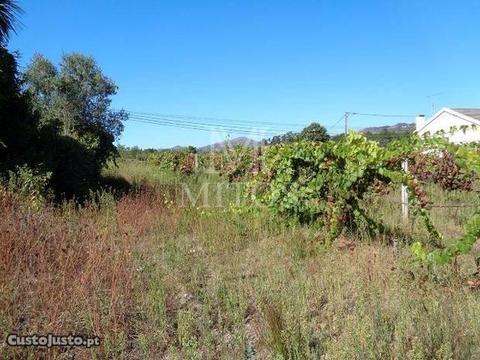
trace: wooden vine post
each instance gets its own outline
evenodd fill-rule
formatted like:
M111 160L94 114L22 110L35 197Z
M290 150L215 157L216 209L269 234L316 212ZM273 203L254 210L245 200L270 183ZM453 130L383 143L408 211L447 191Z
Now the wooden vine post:
M402 217L404 221L408 220L409 211L408 200L408 193L407 186L403 184L401 186L401 197L402 213ZM407 159L402 161L402 167L403 171L407 173L408 171L408 161Z

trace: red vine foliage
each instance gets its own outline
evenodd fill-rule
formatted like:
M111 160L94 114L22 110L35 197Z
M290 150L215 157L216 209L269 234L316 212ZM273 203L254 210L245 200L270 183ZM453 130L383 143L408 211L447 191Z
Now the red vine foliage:
M442 189L446 191L461 190L471 192L475 178L474 174L464 171L457 165L453 156L448 151L442 151L442 154L429 154L419 153L413 156L409 170L419 181L426 181L435 183L441 186Z
M184 159L180 168L180 171L184 174L189 175L193 173L194 172L195 164L195 154L193 153L189 153Z

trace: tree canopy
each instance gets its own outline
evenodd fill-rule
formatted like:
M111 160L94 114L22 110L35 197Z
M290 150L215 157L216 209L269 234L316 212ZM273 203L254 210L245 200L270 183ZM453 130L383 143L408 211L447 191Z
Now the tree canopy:
M21 92L21 81L17 72L17 62L15 56L0 46L0 149L0 173L12 168L18 164L27 162L29 148L35 140L37 123L36 117L32 114L28 97Z
M18 16L23 12L15 0L0 0L0 45L4 45L7 41L11 31L15 32L15 30L19 23Z
M323 142L329 140L330 138L325 127L319 124L320 123L313 122L302 130L299 136L301 140L305 140L319 142Z
M271 138L269 142L270 144L289 143L291 142L305 140L317 142L323 142L329 140L330 138L325 127L319 124L320 123L313 122L298 133L294 132L288 132L284 134L275 136Z
M20 166L27 166L42 174L49 174L49 185L57 196L80 197L87 194L89 190L98 186L101 170L109 159L113 159L118 154L114 142L123 130L123 122L128 117L124 111L111 110L111 97L117 93L117 87L113 81L104 75L93 58L79 54L70 54L63 57L61 64L57 67L42 55L36 55L24 74L18 74L15 56L0 46L0 125L2 130L0 134L0 177Z
M36 55L27 70L24 77L28 92L32 95L34 107L41 115L43 124L56 122L61 126L63 134L79 138L87 134L98 135L103 132L115 139L123 130L122 122L127 117L124 111L114 111L110 109L111 97L117 93L117 87L113 81L104 75L93 58L76 53L64 56L59 70L48 60L40 55Z

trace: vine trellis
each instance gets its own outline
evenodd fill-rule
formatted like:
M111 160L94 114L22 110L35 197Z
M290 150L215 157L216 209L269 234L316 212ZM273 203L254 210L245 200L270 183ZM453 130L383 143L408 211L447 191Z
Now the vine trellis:
M478 143L462 144L449 143L445 131L420 137L415 134L395 141L384 147L358 133L352 132L338 141L330 141L317 143L304 141L271 146L264 151L262 169L251 183L252 187L257 189L255 197L279 214L295 218L302 222L320 222L326 227L328 235L326 240L331 241L338 237L346 226L358 226L361 222L366 223L370 232L382 232L384 228L383 224L368 216L366 210L360 204L365 195L382 185L396 184L407 186L409 193L408 202L413 216L421 218L429 234L427 242L415 242L412 246L413 253L421 261L437 263L448 263L457 255L469 252L475 242L480 236L480 209L475 209L474 214L465 226L465 234L447 247L442 245L442 236L432 223L429 208L429 202L425 191L415 175L406 171L401 165L402 161L420 154L427 154L433 158L449 154L457 167L467 174L477 177L480 173L480 152ZM452 128L451 132L466 130Z

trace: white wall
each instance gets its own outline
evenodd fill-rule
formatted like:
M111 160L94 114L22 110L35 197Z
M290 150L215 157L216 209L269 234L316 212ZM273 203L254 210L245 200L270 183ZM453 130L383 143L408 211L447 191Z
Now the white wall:
M429 132L432 134L443 129L447 133L446 135L452 142L457 143L465 142L480 141L480 124L478 121L476 130L469 128L465 134L460 130L452 135L449 134L450 128L454 126L458 128L465 125L470 127L473 123L464 119L460 116L447 111L442 111L431 123L431 119L427 119L423 120L425 125L422 130L420 124L423 119L417 118L417 131L419 135L423 135L424 133Z

